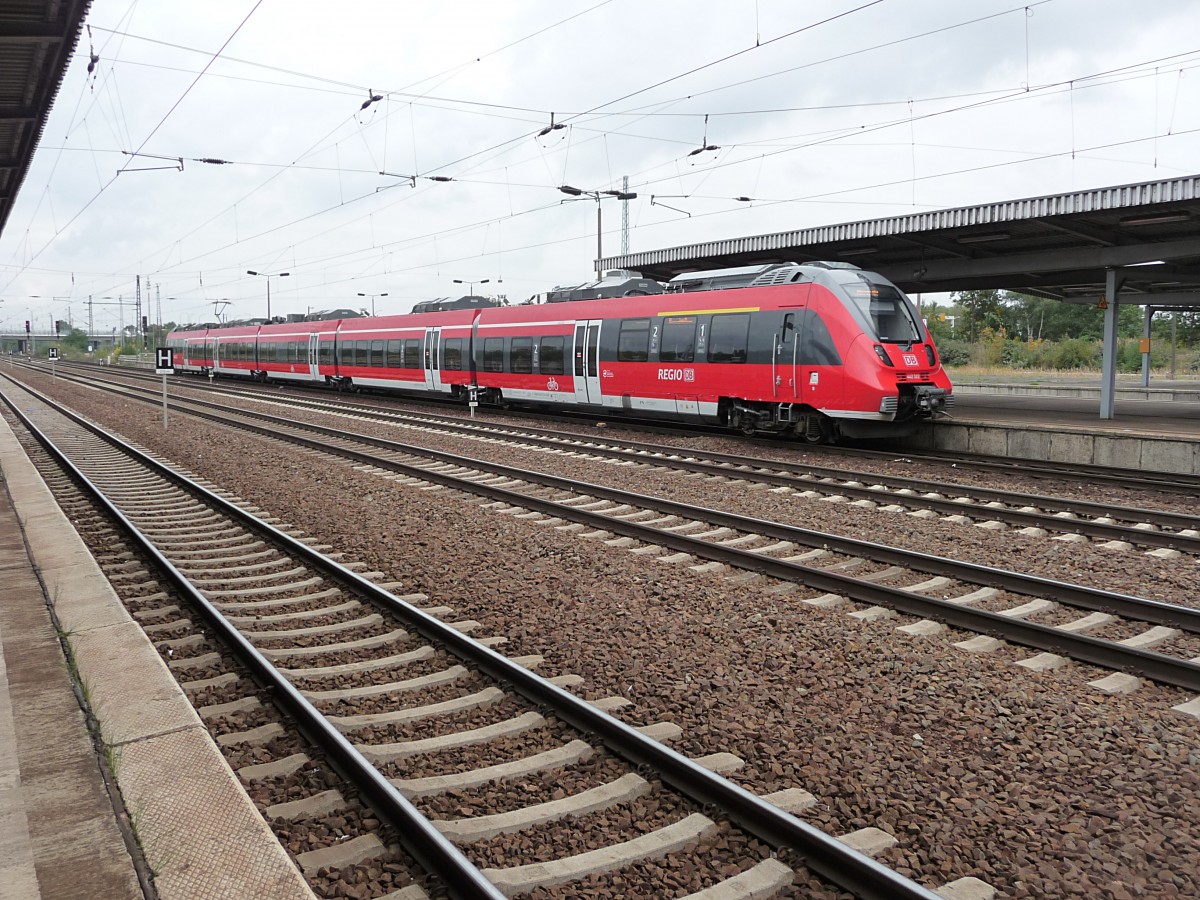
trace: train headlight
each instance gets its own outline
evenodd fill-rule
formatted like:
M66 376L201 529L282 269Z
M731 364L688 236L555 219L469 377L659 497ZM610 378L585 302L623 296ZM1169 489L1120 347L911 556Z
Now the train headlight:
M874 350L877 356L883 364L890 367L894 367L894 365L890 359L884 347L879 344L874 344Z
M924 347L926 357L930 366L937 366L937 361L936 356L932 344L926 343Z

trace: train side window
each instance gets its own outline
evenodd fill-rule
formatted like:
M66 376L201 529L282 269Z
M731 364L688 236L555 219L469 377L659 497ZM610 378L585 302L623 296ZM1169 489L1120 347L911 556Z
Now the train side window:
M510 353L510 368L513 373L533 373L533 342L531 337L514 337L511 342Z
M484 342L484 371L491 372L504 372L504 340L500 338L486 338Z
M598 368L599 346L598 341L600 326L597 324L588 326L587 332L588 348L587 373L589 377L598 377Z
M712 319L707 357L709 362L746 363L750 315L743 313L714 315Z
M691 362L694 358L695 333L696 329L696 317L692 316L666 317L663 323L662 337L658 360L664 362Z
M540 339L539 356L539 371L543 374L565 374L565 339L559 335L558 337L544 337Z
M370 365L374 367L383 367L385 364L385 341L381 340L376 340L371 342L370 353Z
M812 310L805 310L803 336L800 347L800 362L813 365L842 365L841 359L828 328L818 313Z
M623 362L646 362L649 357L650 324L648 319L622 320L618 341L617 360Z
M443 368L447 370L462 370L462 344L463 342L461 338L445 339L443 350Z
M318 365L323 366L331 366L333 363L333 343L328 341L321 341L318 345Z
M403 357L403 342L400 340L388 340L386 347L386 364L388 368L401 368Z
M410 369L417 369L421 368L421 339L405 339L404 344L403 368Z

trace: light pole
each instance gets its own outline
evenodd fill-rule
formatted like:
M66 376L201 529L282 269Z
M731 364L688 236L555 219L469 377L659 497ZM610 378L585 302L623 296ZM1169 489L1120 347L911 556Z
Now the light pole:
M603 257L602 248L602 225L600 200L610 197L621 200L629 200L637 198L637 193L613 190L599 191L589 191L577 188L570 185L560 185L558 190L575 198L588 198L596 200L597 204L597 261Z
M371 300L371 315L375 317L375 299L378 297L386 297L390 295L386 292L378 294L371 294L360 292L358 292L357 296L362 297L369 297Z
M270 286L270 279L273 277L287 277L291 274L289 272L273 273L264 273L251 270L247 270L247 274L257 276L261 276L267 278L267 315L268 325L271 321Z
M453 279L453 283L460 284L469 284L469 296L474 296L474 288L476 284L485 284L490 282L490 279L483 279L476 281L466 281L458 279Z

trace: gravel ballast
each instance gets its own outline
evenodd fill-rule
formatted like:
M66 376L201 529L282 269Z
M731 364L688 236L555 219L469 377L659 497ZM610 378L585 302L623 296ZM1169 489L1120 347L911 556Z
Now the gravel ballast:
M334 462L177 414L164 434L157 409L34 376L26 380L140 444L190 468L374 569L484 625L481 633L507 635L509 654L543 653L545 674L580 673L585 697L620 694L635 704L620 714L634 724L673 720L685 730L676 747L693 756L727 750L747 760L735 779L757 793L801 786L819 799L804 818L835 834L873 825L897 836L899 844L880 859L932 886L971 874L995 885L1003 896L1195 896L1200 890L1196 868L1200 801L1200 722L1169 710L1190 696L1151 684L1128 696L1106 696L1085 685L1103 672L1079 665L1035 675L1011 664L1013 653L966 655L950 645L970 635L952 631L924 639L895 633L903 618L860 624L837 609L812 609L797 601L818 592L771 593L768 579L744 583L693 573L483 510L463 494L405 488ZM1169 601L1195 603L1196 563L1038 539L743 489L641 469L634 489L734 511ZM629 473L619 467L425 434L422 443L517 465L529 464L582 480L628 486ZM291 416L412 442L417 432L299 412Z

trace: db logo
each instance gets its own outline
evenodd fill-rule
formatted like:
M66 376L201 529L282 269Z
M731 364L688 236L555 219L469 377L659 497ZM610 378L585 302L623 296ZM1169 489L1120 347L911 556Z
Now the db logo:
M913 354L903 354L903 360L906 366L918 366L919 364L918 357Z
M694 368L660 368L658 371L658 380L670 381L695 382L695 373Z
M547 383L547 389L553 392L559 390L559 384L555 378L551 377Z

